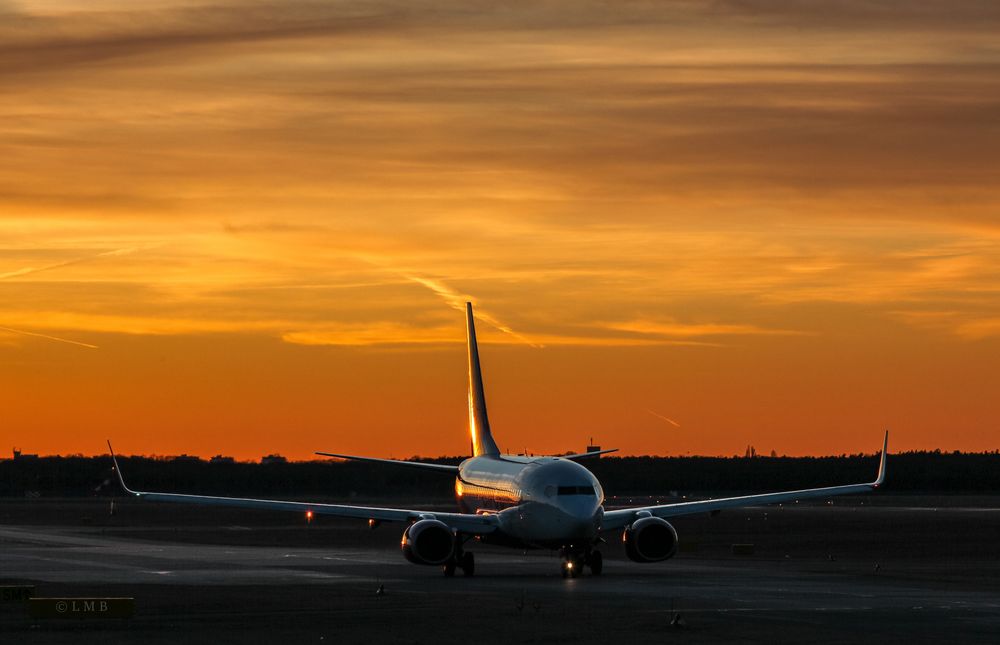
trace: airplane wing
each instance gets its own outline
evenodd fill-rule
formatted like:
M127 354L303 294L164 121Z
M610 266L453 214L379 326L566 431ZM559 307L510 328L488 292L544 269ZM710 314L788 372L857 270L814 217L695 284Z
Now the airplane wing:
M386 459L348 455L324 452L316 452L313 454L348 460L352 460L403 466L407 466L457 475L459 471L459 466L409 461Z
M126 493L136 498L152 501L250 508L307 513L392 522L412 522L422 519L438 519L456 531L471 535L485 535L497 529L497 517L486 515L388 508L260 499L223 497L157 492L135 491L127 486L110 443L108 443L119 483Z
M664 518L695 514L733 508L762 505L816 498L823 498L840 495L867 493L879 488L884 482L886 471L886 458L888 431L884 439L877 477L872 483L857 484L770 493L661 505L611 510L604 513L601 527L603 531L623 528L642 515L649 515Z

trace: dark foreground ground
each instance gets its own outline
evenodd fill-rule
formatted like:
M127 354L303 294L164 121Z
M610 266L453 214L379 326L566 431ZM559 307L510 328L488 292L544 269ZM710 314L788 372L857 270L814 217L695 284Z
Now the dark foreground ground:
M29 620L21 605L0 605L0 643L214 643L218 642L353 643L565 643L652 642L997 643L1000 632L1000 497L927 497L882 495L823 504L762 508L675 520L684 547L676 559L646 566L626 561L613 535L603 550L607 561L604 576L563 580L555 556L475 546L477 577L445 579L437 569L407 564L397 548L402 527L388 524L370 532L364 524L319 518L308 527L301 516L119 501L115 516L109 515L109 500L0 500L0 584L31 583L39 596L134 596L137 614L132 620L85 623ZM732 556L733 543L755 544L753 556ZM670 626L679 613L683 626ZM393 506L414 506L394 499Z

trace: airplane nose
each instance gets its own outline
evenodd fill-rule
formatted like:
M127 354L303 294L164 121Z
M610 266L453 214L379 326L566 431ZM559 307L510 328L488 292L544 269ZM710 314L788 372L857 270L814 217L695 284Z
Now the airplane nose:
M567 523L572 525L572 532L585 535L595 531L598 524L598 519L597 514L600 507L599 504L585 503L581 500L576 503L567 504L562 508L568 519Z

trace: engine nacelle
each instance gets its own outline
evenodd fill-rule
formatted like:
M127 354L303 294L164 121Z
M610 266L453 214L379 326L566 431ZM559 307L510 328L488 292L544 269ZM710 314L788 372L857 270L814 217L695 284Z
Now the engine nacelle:
M678 535L673 526L662 518L649 516L638 519L624 530L623 539L627 556L635 562L656 562L668 559L676 554L678 543Z
M422 519L411 525L404 531L401 543L403 553L407 560L415 564L434 565L440 565L445 563L453 556L455 538L451 529L441 521L434 519Z

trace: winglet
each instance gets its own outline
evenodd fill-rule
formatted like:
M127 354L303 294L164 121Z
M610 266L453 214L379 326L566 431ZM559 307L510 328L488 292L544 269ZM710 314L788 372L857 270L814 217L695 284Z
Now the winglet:
M139 496L139 493L128 488L124 481L121 471L114 452L109 439L107 440L108 446L113 462L115 472L122 489L130 495Z
M878 488L884 483L886 474L886 460L888 436L888 430L885 434L880 460L879 468L876 480L871 484L873 488Z

